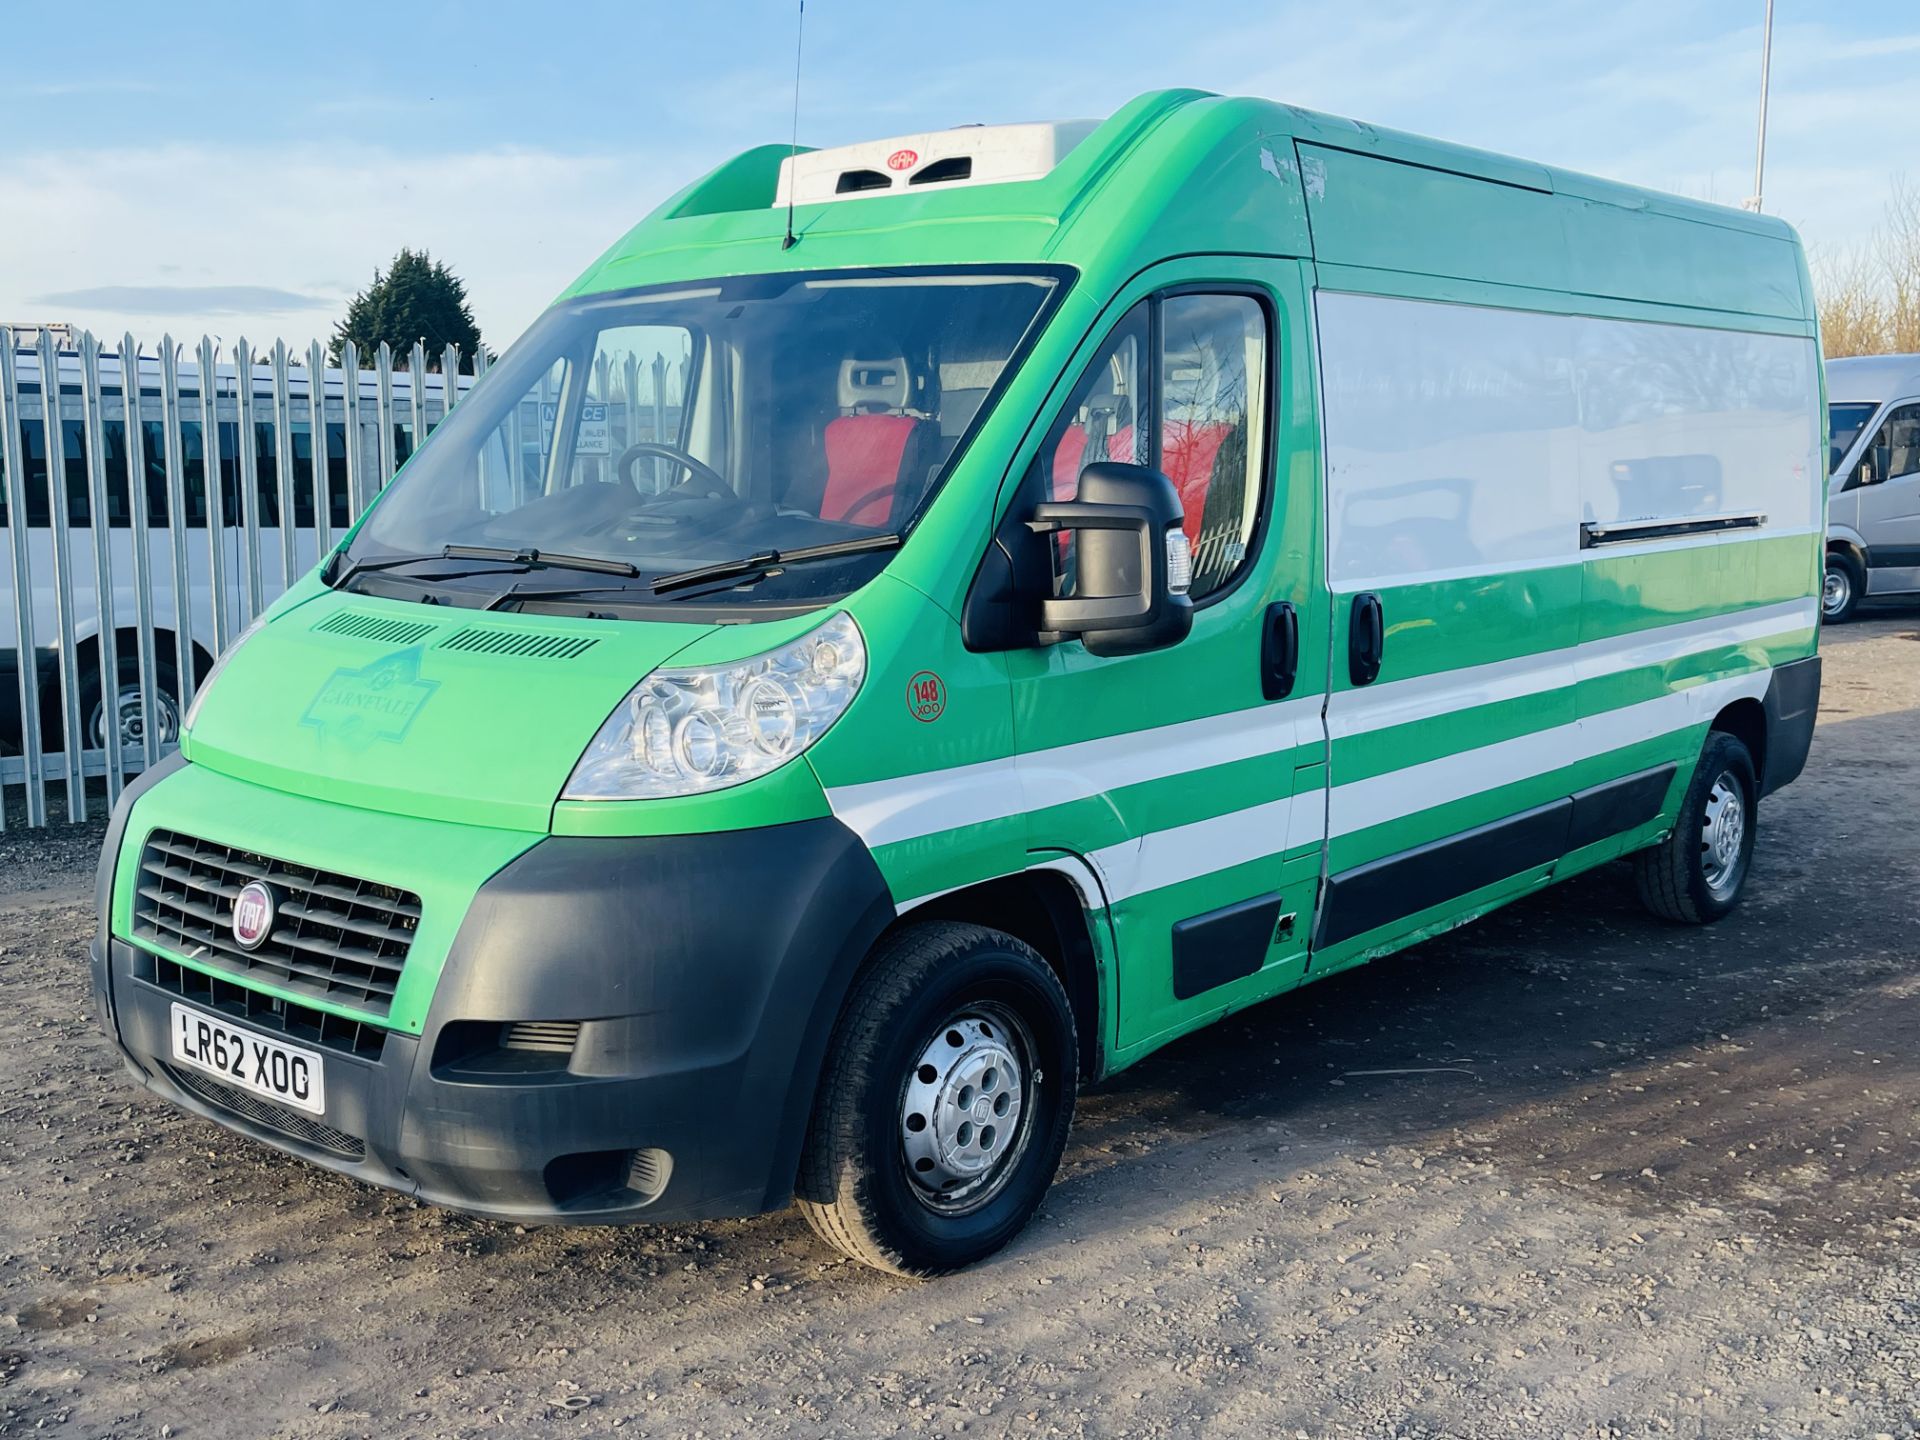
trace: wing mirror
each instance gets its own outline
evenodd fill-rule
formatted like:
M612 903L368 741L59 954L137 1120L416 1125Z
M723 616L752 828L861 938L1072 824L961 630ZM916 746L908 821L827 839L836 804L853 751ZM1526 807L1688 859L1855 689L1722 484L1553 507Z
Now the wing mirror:
M1040 602L1040 639L1046 643L1078 637L1090 653L1105 657L1140 653L1170 646L1185 638L1192 626L1192 604L1186 592L1191 578L1191 555L1179 493L1166 475L1144 466L1102 460L1081 470L1076 500L1041 503L1034 508L1025 526L1042 537L1073 531L1076 536L1074 594Z

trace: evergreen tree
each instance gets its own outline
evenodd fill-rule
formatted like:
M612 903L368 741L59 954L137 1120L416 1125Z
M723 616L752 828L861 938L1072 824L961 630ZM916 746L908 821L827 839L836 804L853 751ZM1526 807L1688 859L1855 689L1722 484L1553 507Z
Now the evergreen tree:
M377 269L369 286L354 297L342 322L335 327L329 354L337 364L346 341L353 341L364 365L384 340L391 348L396 369L406 369L414 342L423 343L429 371L438 371L444 347L451 342L460 348L462 369L470 371L482 339L469 307L464 283L442 262L433 260L428 253L403 248L384 272Z

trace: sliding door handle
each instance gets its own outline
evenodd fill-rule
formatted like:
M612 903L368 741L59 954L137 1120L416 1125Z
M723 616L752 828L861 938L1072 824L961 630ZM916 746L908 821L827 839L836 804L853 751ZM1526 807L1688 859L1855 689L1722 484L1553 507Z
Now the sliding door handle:
M1354 687L1372 684L1380 673L1384 656L1385 633L1383 604L1378 594L1367 592L1356 595L1352 603L1349 630L1349 677Z
M1284 698L1290 694L1296 682L1299 664L1299 628L1296 607L1290 602L1276 602L1267 608L1262 638L1261 677L1264 698L1270 701Z

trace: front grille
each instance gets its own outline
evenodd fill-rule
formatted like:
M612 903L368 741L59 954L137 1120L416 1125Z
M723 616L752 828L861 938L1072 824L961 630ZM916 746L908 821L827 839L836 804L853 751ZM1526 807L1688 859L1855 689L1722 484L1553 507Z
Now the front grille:
M378 1060L383 1052L386 1031L376 1025L347 1018L259 992L220 977L201 972L143 950L135 950L134 977L191 1004L299 1042L364 1059Z
M419 896L389 886L268 857L255 852L165 831L154 831L143 848L134 906L133 937L153 942L188 958L383 1018L388 1013L420 914ZM234 899L249 881L260 881L272 888L277 902L270 935L254 950L238 945L231 930Z
M250 1093L194 1071L168 1064L162 1067L179 1088L209 1106L229 1112L252 1123L308 1145L351 1160L362 1160L365 1155L364 1141L298 1111L255 1096Z

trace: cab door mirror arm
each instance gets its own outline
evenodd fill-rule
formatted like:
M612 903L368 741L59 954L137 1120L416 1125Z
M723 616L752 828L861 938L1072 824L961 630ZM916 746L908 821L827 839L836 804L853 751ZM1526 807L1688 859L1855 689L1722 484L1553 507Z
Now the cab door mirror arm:
M1043 644L1078 638L1090 653L1105 658L1162 649L1184 639L1192 627L1192 602L1186 593L1192 569L1179 494L1169 478L1146 466L1102 460L1082 468L1076 499L1033 506L1025 527L1045 544L1062 531L1076 533L1074 594L1041 599L1038 629Z
M1028 648L1079 639L1093 655L1118 656L1163 648L1185 638L1192 625L1192 604L1186 593L1189 561L1180 498L1171 481L1151 468L1118 462L1094 462L1081 472L1078 499L1014 507L1000 526L969 592L962 614L963 643L975 652ZM1073 594L1054 595L1053 548L1059 534L1077 534Z

